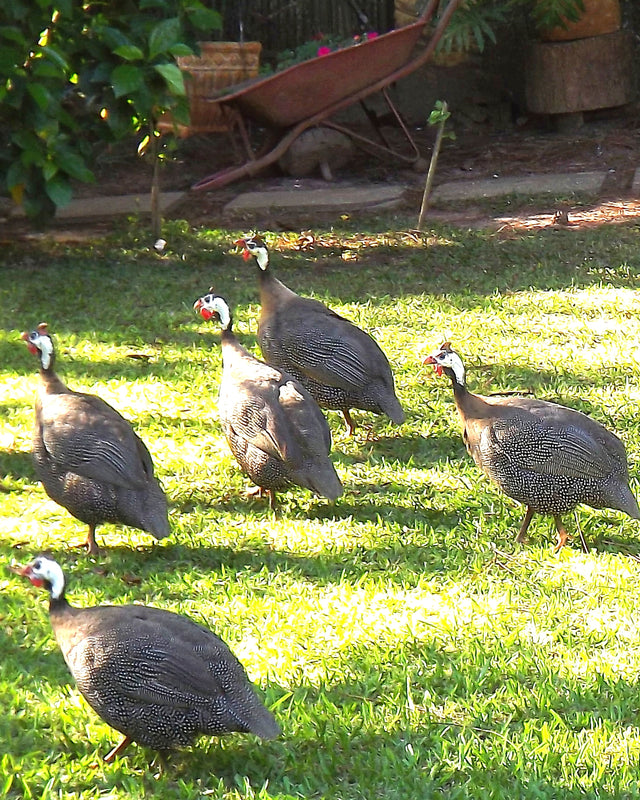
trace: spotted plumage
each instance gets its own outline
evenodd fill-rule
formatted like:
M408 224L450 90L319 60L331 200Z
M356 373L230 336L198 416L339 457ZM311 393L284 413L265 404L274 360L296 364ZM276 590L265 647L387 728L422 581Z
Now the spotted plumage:
M211 293L198 299L193 306L205 319L215 318L220 322L223 369L219 391L218 406L220 420L231 450L243 470L255 484L269 492L273 508L276 492L295 484L334 501L342 492L342 485L329 456L331 445L330 429L318 405L300 383L284 372L253 357L238 341L232 330L232 318L226 299Z
M199 734L219 735L231 732L250 732L266 739L278 736L279 727L272 714L260 701L241 664L222 640L207 628L173 612L141 605L74 607L66 600L64 575L59 563L40 555L26 566L15 570L37 586L44 586L50 593L49 613L54 633L68 667L87 702L104 721L124 735L125 739L104 758L110 761L132 741L161 750L190 744Z
M455 401L463 427L463 438L470 454L480 469L510 497L527 506L527 512L517 537L522 542L534 513L553 515L558 534L557 549L565 544L568 535L560 517L581 503L597 508L610 508L622 511L634 519L640 519L638 504L630 489L626 450L620 439L601 424L582 413L558 404L527 397L484 397L470 393L466 386L464 364L448 342L425 359L440 375L443 371L452 381Z
M301 382L322 408L342 411L350 434L356 428L349 410L355 408L386 415L397 425L405 421L404 412L396 396L393 374L386 355L370 335L317 300L301 297L283 284L271 273L267 248L259 236L238 241L247 257L253 256L259 268L261 311L258 332L258 337L263 356L267 363L284 370Z
M30 351L40 357L40 390L36 400L33 457L37 474L50 498L67 509L71 514L90 527L85 545L92 554L100 552L95 537L95 526L104 522L119 523L147 531L159 540L170 534L166 497L154 473L154 467L148 449L134 431L130 423L108 404L97 396L70 390L54 372L55 356L54 346L46 325L42 322L34 332L21 334Z

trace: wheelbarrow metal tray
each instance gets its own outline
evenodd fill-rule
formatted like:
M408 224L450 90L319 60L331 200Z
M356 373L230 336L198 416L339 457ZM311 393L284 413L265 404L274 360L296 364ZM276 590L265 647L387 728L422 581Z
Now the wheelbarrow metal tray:
M389 76L406 64L425 27L426 21L420 21L369 40L295 65L248 85L231 94L216 99L222 104L232 104L249 118L272 128L287 128L311 117Z

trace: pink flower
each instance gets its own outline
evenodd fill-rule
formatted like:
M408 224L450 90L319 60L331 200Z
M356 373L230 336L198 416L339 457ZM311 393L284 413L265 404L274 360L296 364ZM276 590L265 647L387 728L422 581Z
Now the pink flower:
M373 31L371 32L366 33L366 38L367 40L371 40L376 38L379 36L378 32Z
M331 53L331 48L327 46L322 46L318 48L317 52L317 56L324 56L330 53Z

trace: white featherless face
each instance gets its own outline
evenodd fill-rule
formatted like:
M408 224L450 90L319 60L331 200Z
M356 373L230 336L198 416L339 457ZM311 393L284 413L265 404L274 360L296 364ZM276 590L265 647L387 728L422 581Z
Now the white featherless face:
M200 305L200 311L204 310L208 313L208 318L215 315L218 317L222 328L226 330L229 326L231 319L230 311L227 303L223 298L212 294L208 294L201 298Z
M453 370L456 380L459 384L464 385L465 381L465 368L463 363L459 355L452 351L449 355L451 369Z
M44 369L47 369L50 365L53 352L53 343L49 335L38 331L34 331L28 335L28 342L35 347L39 351L41 364Z
M247 247L255 258L260 269L264 271L268 268L269 258L267 247L262 244L259 244L251 240L247 240Z
M258 265L262 271L267 270L268 264L268 253L266 247L258 247L256 256Z
M455 351L443 348L432 354L433 361L442 369L446 368L451 369L454 375L456 382L462 386L465 384L465 368L461 358Z
M34 585L41 586L46 582L49 586L49 591L52 599L59 599L63 593L65 584L64 576L61 566L55 561L40 555L30 563L25 569L25 574Z

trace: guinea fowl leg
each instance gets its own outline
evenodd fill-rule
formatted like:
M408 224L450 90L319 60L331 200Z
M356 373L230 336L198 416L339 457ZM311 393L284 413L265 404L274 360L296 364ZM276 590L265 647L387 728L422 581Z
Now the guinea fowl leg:
M97 555L101 552L95 538L95 525L90 525L86 540L73 546L79 548L86 548L89 555Z
M248 489L245 493L248 497L254 497L263 498L266 494L269 498L269 504L271 509L274 510L276 509L276 497L274 489L265 489L259 486L255 486Z
M578 515L577 510L574 510L574 516L577 529L580 537L582 549L585 554L589 554L589 549L586 542L579 523Z
M345 421L347 427L347 431L349 436L353 436L356 428L356 425L351 417L349 409L343 409L342 411Z
M516 538L517 543L523 543L526 539L526 534L532 518L535 512L532 508L528 506L526 514Z
M568 538L568 534L565 528L559 515L554 515L554 520L557 531L558 536L556 545L553 552L558 552L566 543Z
M86 543L88 554L92 555L96 555L100 553L95 537L95 525L90 525Z
M107 763L111 763L115 758L118 755L130 744L132 740L129 736L125 736L123 740L119 744L114 747L105 755L103 760Z

